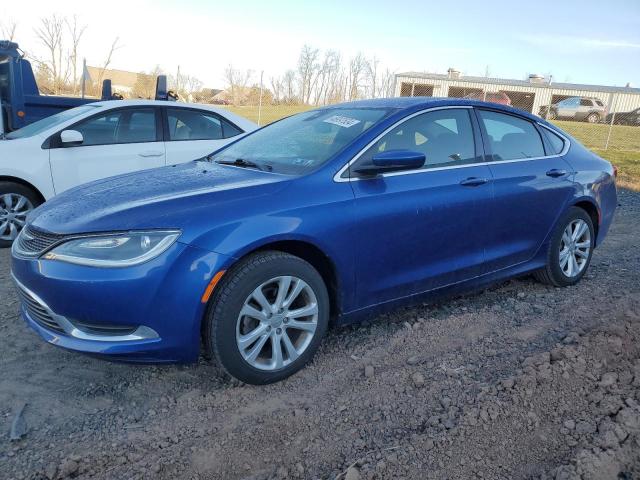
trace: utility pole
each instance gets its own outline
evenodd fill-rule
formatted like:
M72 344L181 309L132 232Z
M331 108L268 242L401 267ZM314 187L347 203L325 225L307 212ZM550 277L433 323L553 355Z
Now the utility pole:
M263 77L264 71L261 71L260 80L260 92L259 96L258 117L258 121L257 119L258 126L261 126L261 112L262 108L263 92Z
M86 64L86 58L83 58L83 66L81 82L81 98L85 99L85 84L88 76L88 72Z

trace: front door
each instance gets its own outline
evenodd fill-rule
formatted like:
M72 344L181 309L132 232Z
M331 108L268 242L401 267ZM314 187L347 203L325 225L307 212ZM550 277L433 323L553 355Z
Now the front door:
M579 107L579 98L568 98L558 103L557 108L557 116L560 118L571 118L575 117Z
M479 146L479 133L470 109L464 108L432 110L413 117L397 126L381 138L350 166L349 173L355 196L357 240L355 248L358 304L362 307L408 296L454 283L479 275L482 270L487 223L490 215L491 175L487 166L483 164ZM356 172L360 166L370 164L374 154L394 150L409 150L425 153L426 159L425 167L415 170L384 174L374 177L363 177Z
M137 107L116 109L93 116L67 128L67 130L76 130L82 134L83 140L80 145L64 146L60 141L59 134L51 140L50 161L54 186L56 194L73 187L87 182L129 172L158 167L165 165L165 148L158 127L160 125L158 113L154 107Z

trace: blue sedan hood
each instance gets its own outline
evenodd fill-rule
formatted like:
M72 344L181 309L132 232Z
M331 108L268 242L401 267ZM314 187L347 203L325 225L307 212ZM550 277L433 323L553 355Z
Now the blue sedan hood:
M201 230L197 227L212 222L220 208L227 210L241 201L275 193L285 185L290 177L251 169L220 165L199 161L177 166L166 167L127 174L93 182L71 189L51 199L33 212L29 220L34 227L59 234L116 231L137 229L178 228L183 230L183 241L188 241Z

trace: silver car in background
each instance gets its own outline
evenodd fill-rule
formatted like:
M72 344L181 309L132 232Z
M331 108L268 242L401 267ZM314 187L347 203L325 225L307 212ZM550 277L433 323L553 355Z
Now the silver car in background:
M539 115L548 120L560 119L564 120L585 121L591 123L598 123L604 120L608 114L607 109L604 104L600 99L593 97L570 97L551 105L550 110L548 105L541 107Z

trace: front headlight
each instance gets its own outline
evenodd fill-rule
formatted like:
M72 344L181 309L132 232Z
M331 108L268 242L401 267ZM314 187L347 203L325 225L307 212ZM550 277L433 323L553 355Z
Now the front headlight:
M42 258L49 260L57 260L81 265L110 268L125 267L136 265L157 257L169 248L176 240L181 232L172 230L173 231L143 231L80 237L64 242L45 254Z

